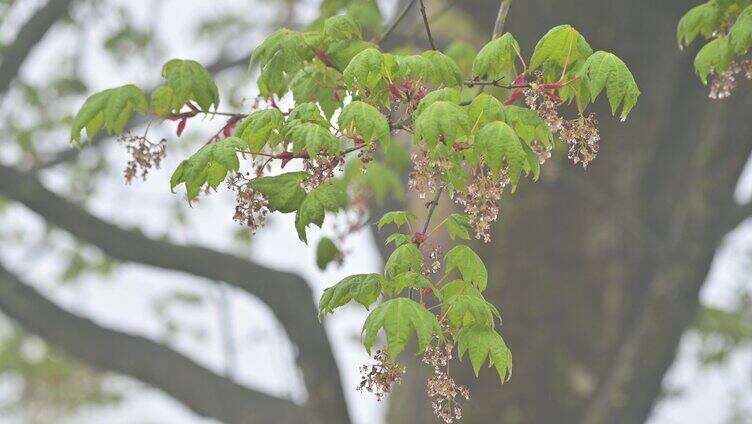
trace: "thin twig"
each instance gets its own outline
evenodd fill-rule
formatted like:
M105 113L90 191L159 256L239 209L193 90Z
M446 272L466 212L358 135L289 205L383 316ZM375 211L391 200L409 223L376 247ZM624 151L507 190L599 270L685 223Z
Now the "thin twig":
M492 39L495 39L502 35L504 28L507 16L512 2L512 0L501 0L499 11L496 19L493 32Z
M378 44L381 44L388 36L392 34L399 24L404 18L412 7L416 2L418 0L411 0L397 16L394 21L382 34L378 39Z
M420 9L424 24L429 42L432 50L438 50L436 47L430 28L430 27L424 4L424 0L420 0Z
M430 203L429 209L423 229L422 233L425 234L428 230L429 225L432 217L439 203L442 194L444 189L443 186L438 189L434 198Z

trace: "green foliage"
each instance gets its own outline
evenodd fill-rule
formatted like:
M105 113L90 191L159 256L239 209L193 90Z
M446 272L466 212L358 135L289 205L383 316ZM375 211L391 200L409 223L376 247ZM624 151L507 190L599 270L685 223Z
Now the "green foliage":
M581 34L570 25L561 25L552 29L540 39L536 46L530 62L530 69L535 70L542 66L547 67L553 66L558 69L568 66L573 69L578 63L582 63L593 54L593 50Z
M467 240L471 239L470 233L472 230L472 226L467 215L454 213L447 218L446 225L447 233L452 240L458 239Z
M417 219L416 215L410 212L402 211L391 211L384 214L377 224L380 231L385 225L394 224L399 228L401 226Z
M403 182L393 169L383 163L377 162L372 162L365 164L360 164L352 161L348 166L345 178L349 182L367 190L371 194L378 204L383 204L388 197L398 200L402 200L404 196Z
M330 263L339 261L343 258L343 254L334 242L329 237L323 237L318 242L316 250L316 260L317 266L320 270L324 271Z
M205 183L216 189L226 176L227 172L239 170L240 165L237 155L237 150L242 143L240 139L232 137L206 145L188 159L181 162L171 176L171 190L183 182L185 186L188 199L192 200L199 194Z
M713 72L717 73L725 71L729 64L733 56L733 51L727 37L721 37L713 40L706 44L698 53L694 62L695 71L705 85L709 76Z
M327 129L315 123L310 122L306 122L295 126L290 130L288 138L292 144L292 152L296 154L301 153L304 148L311 157L321 154L323 149L325 154L337 154L340 150L340 144L336 137Z
M414 243L408 243L397 247L388 259L385 265L385 275L388 277L393 278L403 273L412 271L415 272L422 272L422 268L424 263L424 259L423 255Z
M509 32L500 37L487 43L476 56L472 66L472 73L475 78L485 77L494 80L505 77L514 72L515 66L515 62L520 52L520 48L518 42Z
M368 308L376 301L386 281L382 275L378 274L359 274L349 276L339 282L333 286L325 289L319 303L319 315L321 317L350 302L354 301Z
M278 211L282 213L291 213L297 211L306 197L306 191L301 187L302 182L308 175L304 172L291 172L273 176L259 177L255 179L248 184L250 188L264 194L267 198L270 211Z
M478 133L475 140L474 151L477 157L482 158L494 174L498 174L502 168L502 164L506 164L506 169L514 191L516 187L523 169L539 169L537 155L528 156L523 143L512 128L504 122L494 121L484 126Z
M597 51L586 60L583 69L583 74L587 76L588 86L593 102L605 88L614 115L620 104L623 104L621 117L624 121L637 102L640 92L634 78L624 62L611 52Z
M299 237L302 241L307 242L306 228L312 224L322 227L326 212L336 212L346 207L348 199L345 191L339 181L335 181L331 183L326 183L314 189L304 197L296 214L295 225Z
M680 45L689 45L700 35L709 39L719 26L721 18L721 13L716 3L710 2L695 7L691 9L683 16L679 22L677 30L677 40Z
M729 39L735 54L742 55L746 53L752 46L752 4L742 11L734 24L729 31Z
M477 377L481 368L488 358L489 366L494 366L503 384L511 378L512 366L512 355L500 335L490 326L481 324L477 324L461 329L457 337L458 349L458 353L461 360L467 352L469 357L474 371Z
M200 63L190 60L173 59L167 62L162 69L162 75L168 84L155 91L152 97L152 107L157 114L164 117L172 113L178 113L186 103L190 101L195 102L203 111L210 111L212 106L216 108L219 104L219 92L212 76Z
M382 327L386 336L387 346L386 351L393 360L403 351L411 335L415 332L418 342L418 351L423 352L435 335L441 337L442 331L436 316L419 303L406 298L395 298L385 302L370 313L363 326L363 343L369 353L375 343L378 332Z
M486 268L481 259L473 250L466 246L462 245L458 245L451 249L445 256L445 265L447 274L451 273L454 269L458 270L462 276L462 280L474 286L480 291L484 291L487 286L488 276Z
M505 115L504 108L499 100L492 96L487 94L479 94L470 104L468 108L468 115L473 128L480 128L490 122L500 120L504 120Z
M446 101L437 101L428 106L415 120L415 129L414 138L415 142L422 140L426 141L430 147L434 147L440 142L440 138L450 143L468 135L470 128L469 120L467 112L461 107L454 103Z
M464 82L460 68L454 60L448 56L438 51L431 50L423 53L422 57L427 58L433 69L432 82L437 86L442 85L448 87L460 86Z
M382 69L384 65L384 56L377 48L369 48L363 50L354 56L343 72L343 77L349 88L353 91L372 89L376 87L381 80L382 76Z
M267 144L274 146L281 141L281 134L284 123L284 116L277 108L259 110L252 113L242 121L235 129L234 135L244 142L244 143L253 153L260 152Z
M374 107L366 103L359 101L354 101L343 108L338 120L340 129L346 134L351 137L359 136L365 143L370 143L375 140L388 144L390 140L390 135L389 124L383 114Z
M494 318L500 318L500 313L492 304L488 303L477 288L461 280L456 280L447 284L442 291L444 298L443 311L447 316L453 329L457 329L475 324L475 323L493 327L495 323Z
M148 104L145 96L141 89L134 85L124 85L119 87L108 89L90 96L85 102L74 118L71 131L71 141L80 148L81 131L85 129L89 140L93 139L103 127L107 129L109 135L118 135L122 134L133 113L145 114L148 108Z

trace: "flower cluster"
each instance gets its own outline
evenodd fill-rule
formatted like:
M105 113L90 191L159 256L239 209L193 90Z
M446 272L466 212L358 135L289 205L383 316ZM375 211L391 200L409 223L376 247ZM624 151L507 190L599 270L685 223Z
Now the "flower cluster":
M500 200L504 190L510 184L510 179L507 174L506 170L502 170L497 177L490 172L485 172L481 175L476 177L465 192L456 192L454 195L455 202L463 206L465 212L468 216L471 224L475 231L477 239L481 239L485 242L490 242L491 238L491 226L498 218L500 207Z
M419 149L411 153L411 159L413 163L413 171L408 174L408 183L409 189L415 191L418 195L420 199L425 199L429 193L433 193L444 184L442 180L442 173L449 169L451 165L448 161L442 160L432 160L425 149Z
M361 380L356 390L363 392L364 390L375 395L378 401L382 400L385 395L391 392L393 386L401 383L402 377L406 370L404 366L399 366L393 362L385 351L377 350L373 356L376 363L371 365L364 365L360 366Z
M710 90L709 97L713 99L721 99L729 97L737 85L737 76L742 73L747 79L752 80L752 59L746 59L740 63L736 61L732 61L724 72L720 73L714 73L712 76L711 86Z
M259 193L248 187L249 175L245 175L241 173L237 173L228 177L227 182L230 189L236 193L236 204L233 219L241 225L246 226L254 234L259 228L263 226L269 213L268 203L267 199L263 194Z
M457 384L453 378L449 375L448 368L449 361L452 359L453 344L449 342L444 342L427 348L421 362L433 367L434 375L427 380L426 387L426 391L427 395L431 401L433 411L437 417L447 423L451 423L462 418L462 405L456 400L460 396L467 400L470 396L470 392L467 386Z
M144 181L152 168L159 169L162 161L166 155L166 140L162 139L157 143L152 142L144 136L135 136L128 133L122 135L118 138L118 142L124 145L130 157L123 172L126 183L130 184L135 177L140 176Z
M341 170L341 167L344 163L344 159L340 156L324 156L318 155L310 159L306 159L304 162L304 171L309 174L301 183L303 187L308 193L321 185L325 182L334 178L336 170Z

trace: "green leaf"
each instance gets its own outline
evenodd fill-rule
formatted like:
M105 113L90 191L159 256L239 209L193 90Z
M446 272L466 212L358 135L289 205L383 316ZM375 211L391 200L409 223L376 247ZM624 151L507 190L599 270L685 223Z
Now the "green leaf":
M289 133L289 139L292 143L292 149L293 153L297 154L306 149L310 157L316 156L323 150L328 154L332 155L338 153L340 149L340 144L336 137L328 130L317 124L309 122L305 122L292 128Z
M375 35L379 34L382 30L383 26L383 19L378 5L375 0L351 0L347 6L347 14L353 18L367 33Z
M750 5L741 12L736 21L729 31L729 40L734 52L738 55L745 54L752 46L752 5Z
M436 292L439 297L441 295L439 291L432 283L429 279L419 272L409 271L396 276L391 280L386 280L383 286L384 290L391 296L399 296L406 288L424 289L429 288L435 292Z
M596 99L605 87L614 116L620 104L623 104L621 116L622 121L626 119L629 113L636 103L640 93L634 78L625 63L613 53L598 51L589 57L585 62L582 72L586 76L592 101Z
M290 83L289 87L293 94L294 101L298 104L309 102L318 102L328 121L341 104L341 95L338 89L340 85L339 78L339 73L335 70L322 64L321 62L317 61L306 66L295 74Z
M324 271L330 263L338 261L342 259L343 255L342 253L333 241L330 238L324 237L318 241L316 252L316 262L319 269Z
M307 122L314 123L326 129L329 129L329 121L323 117L317 103L306 103L298 104L289 114L287 124L285 129L288 133L295 125L296 122L298 124Z
M441 136L446 144L450 145L460 138L469 134L470 126L467 112L460 106L454 103L446 101L437 101L426 108L415 120L415 127L414 140L416 143L424 138L430 147L432 147L439 143Z
M309 175L305 172L291 172L273 176L268 176L256 178L249 183L250 188L263 194L267 197L270 211L278 211L284 213L289 213L297 211L306 196L306 192L302 187L302 180Z
M458 239L471 240L470 231L472 230L472 226L467 215L454 213L447 218L446 225L446 229L449 236L452 240Z
M441 328L435 315L418 303L406 298L395 298L385 302L370 313L364 324L363 331L363 342L366 350L370 353L380 329L383 328L386 335L387 345L386 351L392 360L396 360L397 356L403 351L410 337L414 333L418 338L418 351L423 353L435 335L441 338Z
M713 2L709 2L690 9L680 20L677 29L677 38L679 45L689 45L701 34L706 38L711 38L713 34L719 27L721 18L721 14L717 4Z
M478 289L472 285L462 280L454 280L444 285L440 291L443 297L442 313L448 317L451 326L453 330L479 323L494 327L496 317L501 323L501 317L497 308L486 300Z
M297 212L295 222L295 226L300 240L307 243L306 227L312 224L322 227L326 212L336 212L346 207L348 198L346 192L338 180L333 182L325 183L316 188L306 195Z
M379 231L385 226L391 224L395 224L398 228L407 223L413 221L417 219L416 215L410 212L402 211L391 211L384 214L377 224Z
M476 137L473 149L476 157L481 158L486 163L493 174L497 176L500 171L503 163L506 163L507 173L510 178L513 192L515 190L522 172L526 165L535 166L529 162L522 142L519 138L514 130L506 123L499 121L494 121L481 128Z
M235 136L242 140L249 149L254 153L259 152L267 145L275 146L281 138L281 133L284 122L284 117L278 108L270 108L253 112L239 123L234 132Z
M494 366L503 384L511 378L512 368L512 355L501 336L491 327L487 325L477 324L472 326L461 329L457 338L459 359L462 360L467 352L474 370L477 377L480 370L488 358L490 366Z
M384 62L384 56L377 48L368 48L355 55L343 71L343 77L349 89L355 91L376 88L382 77L382 69Z
M376 301L381 291L382 286L386 281L382 275L378 274L359 274L349 276L342 280L332 287L325 289L319 303L319 318L350 302L355 301L368 308Z
M353 101L344 107L338 119L339 127L343 132L351 137L360 136L364 142L370 143L374 140L379 140L386 148L390 140L390 133L389 124L385 116L374 107L366 103L359 101Z
M514 72L514 66L520 51L519 45L515 38L509 33L505 33L504 35L489 42L480 51L473 62L472 69L473 77L478 78L485 77L494 80L504 77Z
M733 51L729 42L728 37L721 37L707 43L698 53L694 62L694 66L697 74L701 79L703 84L707 84L707 79L711 72L720 73L724 72L727 68L733 56Z
M385 241L385 245L388 245L390 243L394 243L396 247L398 247L404 244L411 242L411 237L408 235L400 233L394 233L389 236Z
M209 111L213 105L215 109L219 104L219 92L212 76L200 63L190 60L173 59L167 62L162 69L162 76L166 79L168 88L172 89L171 112L177 113L187 101L194 101L203 111Z
M171 178L171 190L181 183L185 185L189 202L196 197L205 183L216 189L225 178L228 171L238 171L240 165L237 156L237 150L242 145L242 141L235 137L230 137L204 146L176 168Z
M418 272L422 272L422 268L424 263L424 258L418 247L413 243L398 246L388 259L385 265L385 273L388 278L393 278L400 274L410 271Z
M449 274L453 269L458 269L464 281L473 285L481 291L486 289L488 276L486 268L479 256L473 250L468 247L463 245L459 245L450 250L445 257L445 261L446 273Z
M80 147L81 132L85 128L88 140L92 140L104 125L109 135L118 135L122 134L130 118L134 112L145 114L148 108L148 104L145 96L141 89L134 85L124 85L119 87L108 89L90 96L84 103L74 118L71 131L71 139L75 146Z
M416 55L410 55L406 56L394 56L398 71L394 78L401 80L406 80L418 82L432 82L435 78L435 71L432 62L424 56Z
M290 78L303 67L305 61L312 58L312 52L308 47L302 33L283 28L272 33L255 49L250 62L251 66L257 63L261 63L261 74L257 83L262 96L269 97L273 94L280 96L286 94Z
M341 72L347 67L354 57L363 51L377 47L376 45L370 42L359 40L339 40L329 44L326 51L326 55L328 59L337 70Z
M582 35L575 29L569 25L561 25L552 29L540 39L536 46L530 62L530 71L536 70L548 62L560 68L566 66L570 69L575 69L577 64L585 60L594 52Z
M516 106L504 106L504 116L503 120L513 128L519 137L529 145L535 140L537 140L550 149L553 145L553 136L546 122L535 112L527 108Z
M420 55L429 60L433 68L433 75L432 82L436 85L442 85L448 87L455 87L463 84L463 79L461 71L456 62L448 56L438 51L433 50L429 50Z
M441 101L446 101L460 105L461 100L460 93L457 88L444 88L429 92L421 101L418 107L413 114L413 119L417 119L418 116L423 113L427 107L436 102Z
M349 40L362 38L362 33L360 25L351 17L346 15L340 15L336 16L333 16L325 20L323 30L324 36L337 40Z
M491 121L504 120L504 108L499 100L492 96L487 94L480 94L472 101L468 108L468 114L470 122L474 129L480 128Z

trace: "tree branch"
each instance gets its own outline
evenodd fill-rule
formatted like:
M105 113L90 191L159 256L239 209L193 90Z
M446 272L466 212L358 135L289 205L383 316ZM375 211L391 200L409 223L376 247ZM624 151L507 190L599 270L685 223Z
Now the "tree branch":
M504 28L506 20L512 1L513 0L501 0L501 2L495 23L492 38L493 39L500 37L503 33Z
M310 288L300 276L291 273L276 271L254 264L235 256L196 246L181 246L164 241L147 238L138 231L126 230L95 217L82 208L46 189L32 174L21 172L6 166L0 166L0 193L23 204L53 224L69 232L74 236L99 248L106 254L115 259L183 272L215 281L223 281L239 288L257 297L269 306L284 327L291 341L296 345L298 353L297 361L302 371L312 406L323 423L348 423L349 419L338 369L325 331L316 318L316 309Z
M427 36L432 50L437 50L437 48L432 35L429 23L424 4L424 0L420 0L420 10L424 24Z
M0 310L19 323L24 329L40 336L73 356L102 370L113 371L133 377L164 391L200 415L215 418L232 423L306 422L306 410L290 401L270 396L240 385L207 370L181 354L148 339L111 330L100 326L89 320L63 310L27 284L23 283L0 264Z
M394 30L398 27L400 23L405 17L409 11L416 2L418 0L410 0L409 2L397 16L390 26L386 29L378 39L378 44L380 44L388 37L392 34Z
M67 14L68 9L73 0L49 0L46 5L33 15L19 31L14 41L4 50L0 67L0 94L5 93L9 87L11 82L17 77L21 67L30 53L46 34L53 24Z

